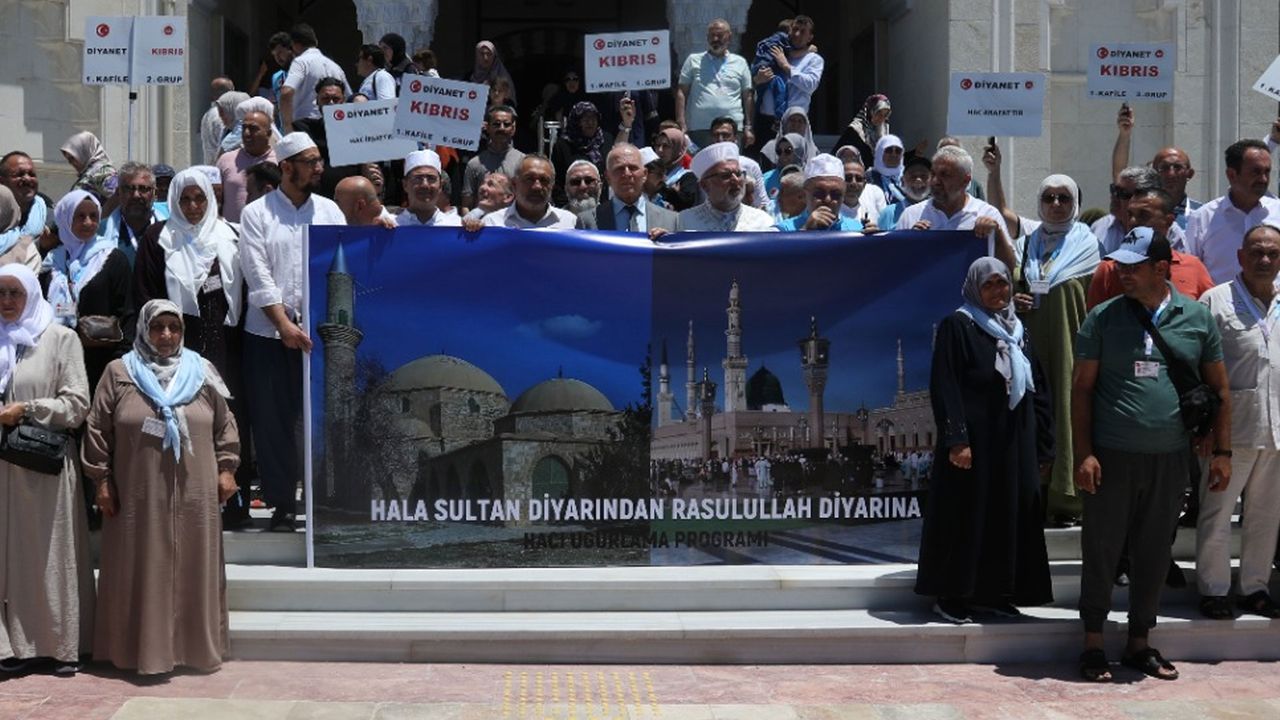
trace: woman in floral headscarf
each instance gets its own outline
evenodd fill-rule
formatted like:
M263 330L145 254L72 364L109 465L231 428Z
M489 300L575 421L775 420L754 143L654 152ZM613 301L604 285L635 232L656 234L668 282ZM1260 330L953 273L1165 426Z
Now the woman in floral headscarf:
M100 141L92 132L83 131L70 137L60 149L67 162L77 171L78 176L71 189L88 191L96 197L101 205L107 203L115 194L114 182L116 171Z
M861 156L864 167L870 167L874 160L874 149L881 138L891 133L889 121L892 109L889 99L884 94L873 94L866 98L863 106L846 128L835 144L836 149L847 144L855 147Z
M564 133L558 138L551 152L551 159L556 171L556 187L554 195L558 205L563 204L566 198L565 181L568 168L575 160L585 160L597 166L601 179L605 178L605 158L613 143L613 138L601 128L599 112L595 105L587 100L575 104L566 120Z

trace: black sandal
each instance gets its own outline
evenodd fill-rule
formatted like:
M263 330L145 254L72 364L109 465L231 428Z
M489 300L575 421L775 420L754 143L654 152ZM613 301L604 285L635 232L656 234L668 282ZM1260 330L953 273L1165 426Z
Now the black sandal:
M1136 670L1150 677L1163 680L1178 680L1179 674L1174 665L1165 660L1158 650L1149 646L1137 652L1121 658L1121 665Z
M1238 605L1244 612L1272 619L1280 618L1280 608L1265 590L1260 590L1238 600Z
M1079 672L1084 680L1096 683L1111 682L1113 678L1110 671L1110 666L1103 650L1099 648L1086 649L1079 657Z

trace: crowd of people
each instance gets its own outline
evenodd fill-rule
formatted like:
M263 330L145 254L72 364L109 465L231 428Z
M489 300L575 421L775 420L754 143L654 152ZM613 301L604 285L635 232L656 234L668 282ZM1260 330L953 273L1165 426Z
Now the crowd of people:
M1185 582L1169 551L1180 513L1197 525L1197 578L1205 616L1229 619L1235 610L1280 618L1267 587L1280 519L1280 389L1270 338L1279 309L1280 203L1268 190L1279 121L1266 140L1241 140L1224 150L1228 194L1202 204L1187 196L1192 159L1176 146L1163 149L1146 165L1130 164L1133 111L1120 110L1109 208L1088 218L1075 180L1056 173L1043 179L1032 216L1011 208L1001 181L1001 153L993 139L984 149L985 184L974 179L974 160L953 137L908 148L890 129L891 100L872 94L830 150L817 146L807 111L825 71L810 17L788 18L746 58L730 52L733 31L723 19L708 24L707 49L684 58L674 90L675 117L662 118L653 92L586 95L575 67L537 112L562 124L546 154L521 144L514 84L492 41L479 42L469 80L491 87L478 153L426 146L391 162L332 167L321 112L326 105L396 97L405 74L438 75L430 50L412 52L396 33L359 48L357 83L321 51L314 30L301 24L270 38L276 73L264 68L249 95L222 76L211 81L217 98L199 123L204 163L181 170L129 160L116 166L92 132L77 132L61 148L78 178L57 201L42 193L33 159L20 149L0 157L0 407L2 492L0 670L19 671L46 660L60 673L75 673L83 653L146 674L217 668L228 645L220 529L246 526L254 482L272 511L269 530L293 531L302 465L302 365L314 342L301 322L303 291L302 237L309 225L441 226L475 234L489 227L624 230L657 240L678 232L964 230L987 240L990 254L974 263L962 285L963 305L939 325L930 386L939 440L933 453L906 461L909 474L930 476L917 588L949 622L968 622L983 611L1016 616L1019 607L1052 600L1043 527L1081 524L1084 560L1080 608L1087 646L1079 667L1090 680L1111 678L1101 639L1114 582L1130 585L1129 638L1123 662L1157 678L1177 677L1172 665L1146 643L1164 583ZM692 471L773 492L790 459L755 458ZM1244 496L1243 554L1234 604L1228 552L1232 510ZM95 589L88 555L86 496L102 515L101 575ZM669 492L680 484L668 467L654 476Z

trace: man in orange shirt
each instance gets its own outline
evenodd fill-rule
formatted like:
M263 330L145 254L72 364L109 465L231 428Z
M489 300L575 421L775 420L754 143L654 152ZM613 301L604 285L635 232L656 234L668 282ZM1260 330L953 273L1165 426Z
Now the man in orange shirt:
M1165 190L1156 188L1140 190L1130 200L1128 208L1128 227L1149 226L1162 234L1168 233L1170 227L1175 221L1176 207L1172 198ZM1198 299L1202 293L1213 287L1213 283L1203 263L1195 256L1173 250L1170 266L1170 281L1179 292L1193 299ZM1087 306L1090 310L1098 304L1123 293L1116 262L1112 260L1104 260L1094 272L1087 295Z

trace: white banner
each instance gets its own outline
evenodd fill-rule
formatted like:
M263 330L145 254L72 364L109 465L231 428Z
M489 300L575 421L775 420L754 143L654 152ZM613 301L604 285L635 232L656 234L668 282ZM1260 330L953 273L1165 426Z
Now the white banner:
M1176 46L1172 43L1116 43L1092 45L1087 80L1087 94L1090 98L1123 100L1129 102L1172 102L1176 67Z
M88 85L98 85L115 84L128 85L130 81L131 39L134 17L99 17L86 17L85 26L85 40L83 54L83 84Z
M1044 75L1037 73L985 73L955 72L951 75L948 106L948 134L963 136L1038 136L1042 134L1045 81Z
M585 77L586 91L590 93L629 90L649 90L671 87L671 59L669 31L664 30L586 35L584 39L585 47Z
M394 122L394 131L397 137L407 138L430 145L442 145L467 150L477 150L488 98L487 85L411 74L405 74L401 82L401 90Z
M1277 57L1253 85L1253 89L1276 100L1280 100L1280 57Z
M136 17L133 27L133 62L132 75L135 85L183 85L186 81L187 22L185 17L173 16Z
M322 108L331 166L341 166L380 161L402 159L417 148L417 142L396 136L394 129L398 99L393 98L383 100L326 106Z

